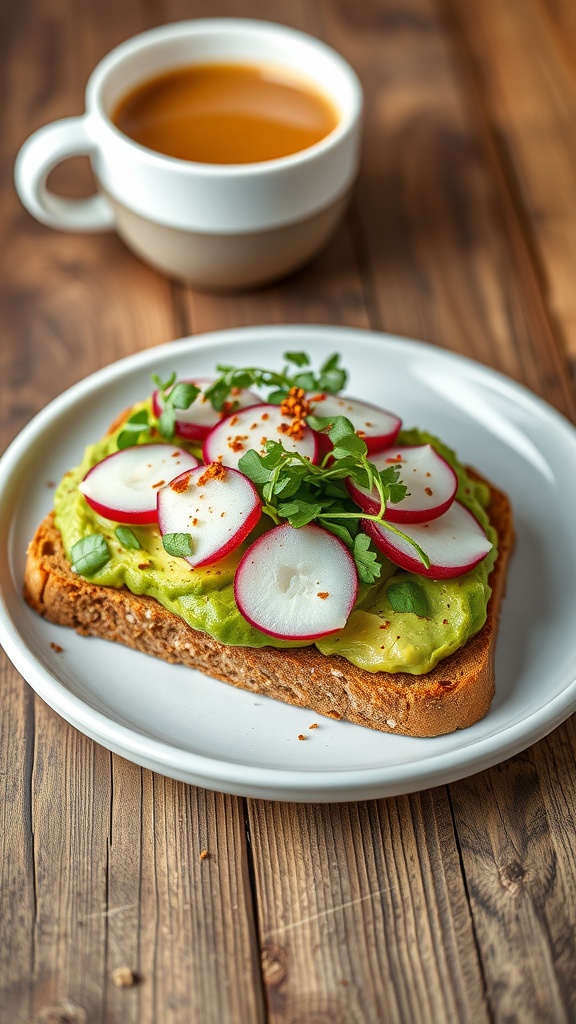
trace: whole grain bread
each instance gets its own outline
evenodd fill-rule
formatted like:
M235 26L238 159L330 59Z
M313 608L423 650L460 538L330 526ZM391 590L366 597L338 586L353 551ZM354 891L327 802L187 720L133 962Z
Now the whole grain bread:
M418 676L405 673L367 673L339 656L324 657L315 647L281 650L269 647L258 649L229 647L192 628L149 596L136 596L127 589L98 586L71 571L52 513L42 522L29 546L24 583L24 596L32 608L52 622L73 628L78 632L116 642L172 663L179 663L246 690L300 706L335 719L344 719L382 731L420 737L439 735L469 726L487 714L494 692L494 653L500 608L504 592L508 561L513 544L513 524L510 504L505 494L492 487L488 512L499 538L499 555L490 578L492 590L486 622L482 629L454 654L440 662L432 672Z

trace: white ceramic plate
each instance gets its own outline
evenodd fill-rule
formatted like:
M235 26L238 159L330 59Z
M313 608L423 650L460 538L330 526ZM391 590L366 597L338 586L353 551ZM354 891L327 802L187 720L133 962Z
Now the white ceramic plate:
M456 780L497 763L545 735L567 717L576 706L576 529L576 430L551 407L511 381L479 365L428 345L374 333L333 327L287 326L231 330L179 341L129 357L102 370L74 386L45 408L16 439L0 463L0 639L13 663L42 698L70 723L108 748L141 765L192 784L247 796L304 801L356 800L400 794ZM180 666L172 666L113 644L86 638L41 620L22 602L21 585L27 542L52 502L50 484L79 461L84 444L100 437L119 410L150 392L150 374L168 375L174 369L182 376L211 374L217 362L279 367L283 351L307 349L315 363L338 350L350 372L349 393L394 409L408 425L424 426L457 448L460 457L507 490L515 508L517 539L501 624L496 661L497 694L487 717L473 727L444 737L420 740L385 734L332 720L236 689Z

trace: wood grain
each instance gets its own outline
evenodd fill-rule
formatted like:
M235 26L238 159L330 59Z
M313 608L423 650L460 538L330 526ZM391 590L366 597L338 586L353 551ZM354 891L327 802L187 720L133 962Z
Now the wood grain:
M0 351L0 438L6 442L45 402L83 375L123 355L189 333L254 323L323 322L398 331L472 356L530 385L568 415L575 409L568 364L574 357L573 245L576 24L570 0L503 0L471 5L461 0L297 0L288 7L277 0L103 0L97 6L65 0L27 0L0 10L0 88L9 101L0 107L0 301L3 317ZM179 1024L198 1019L210 1024L428 1022L568 1022L576 1017L573 971L576 927L574 719L524 754L459 784L396 800L320 807L247 801L204 792L154 775L104 751L61 721L31 693L4 658L0 664L0 1020L16 1024ZM26 135L44 121L80 112L87 71L118 41L156 23L205 15L257 16L287 22L332 42L357 68L368 95L362 175L351 213L329 246L310 266L273 287L238 295L203 295L164 280L131 256L114 236L67 235L43 229L22 211L9 184L14 155ZM52 180L66 193L81 194L92 188L85 164L70 162ZM135 984L119 988L112 979L118 967L134 972Z
M549 312L576 373L576 300L573 283L576 267L576 147L573 129L576 113L576 21L574 4L569 0L528 0L520 6L512 0L497 2L490 0L473 13L469 4L460 0L449 0L449 6L466 48L466 62L472 75L504 169L522 215Z
M431 790L427 794L371 803L326 806L282 805L249 801L249 812L260 912L264 981L267 989L270 1024L299 1020L341 1024L381 1021L396 1022L486 1021L490 1019L484 1001L472 931L446 796L443 790ZM282 866L275 874L268 869L273 862Z

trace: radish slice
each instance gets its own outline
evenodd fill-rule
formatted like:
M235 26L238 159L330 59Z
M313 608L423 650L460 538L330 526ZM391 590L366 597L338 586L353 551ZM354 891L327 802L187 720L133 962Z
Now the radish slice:
M464 574L480 562L491 549L492 545L475 516L458 501L454 501L448 511L435 520L426 523L403 525L402 531L418 543L430 559L430 568L425 567L409 543L376 522L362 520L362 528L388 558L401 568L434 579L452 578Z
M291 437L287 431L294 422L292 418L282 415L279 406L263 403L239 411L222 420L209 434L204 444L203 455L205 462L220 460L227 466L236 468L241 457L251 448L264 455L266 441L271 440L280 441L288 451L296 451L316 463L318 455L317 434L303 425L302 436Z
M153 443L128 447L109 455L89 470L79 487L89 505L103 517L120 523L151 524L157 522L157 491L184 470L197 468L198 460L188 452L174 446L160 443Z
M249 406L259 402L258 394L247 389L234 389L221 412L214 409L209 399L205 397L204 391L213 383L213 379L201 377L187 380L184 382L194 384L201 392L187 410L176 410L176 429L179 435L188 439L203 440L215 425L234 408L240 408ZM155 417L159 418L162 412L163 406L160 394L156 389L152 396L152 406Z
M162 535L185 532L191 536L192 554L185 559L194 567L211 564L223 558L241 544L259 520L261 513L261 505L259 495L250 481L238 471L223 467L219 462L183 473L158 492L158 521Z
M458 478L451 466L429 443L425 445L392 447L376 455L370 460L380 471L396 464L400 471L399 480L408 487L408 494L399 502L386 504L386 519L397 524L428 522L444 514L452 504L458 488ZM349 479L347 486L354 501L368 514L378 514L380 507L380 499L375 486L371 492Z
M253 543L244 555L236 572L234 587L236 602L243 616L253 625L266 634L286 640L310 640L335 632L344 626L356 600L358 580L354 561L346 548L336 537L319 527L311 524L296 529L288 524L281 524L265 534Z
M351 398L324 393L316 394L311 393L306 396L313 406L313 415L321 417L346 416L353 424L357 432L365 441L369 452L376 452L388 446L394 442L402 424L401 420L398 416L379 407Z

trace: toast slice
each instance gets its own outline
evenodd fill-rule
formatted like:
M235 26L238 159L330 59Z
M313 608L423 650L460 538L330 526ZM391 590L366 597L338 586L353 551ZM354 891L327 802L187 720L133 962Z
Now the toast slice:
M194 629L149 596L133 595L128 589L99 586L72 572L51 512L40 525L29 547L24 582L24 595L31 608L55 624L71 627L81 634L114 641L172 663L180 663L238 687L302 707L319 714L392 733L421 737L439 735L469 726L487 714L494 692L494 654L499 614L505 586L508 561L513 544L513 527L510 503L503 493L492 487L488 515L499 536L499 555L489 580L492 588L486 623L461 649L439 663L430 673L418 676L406 673L368 673L339 656L324 656L314 647L283 650L272 648L253 649L227 646Z

